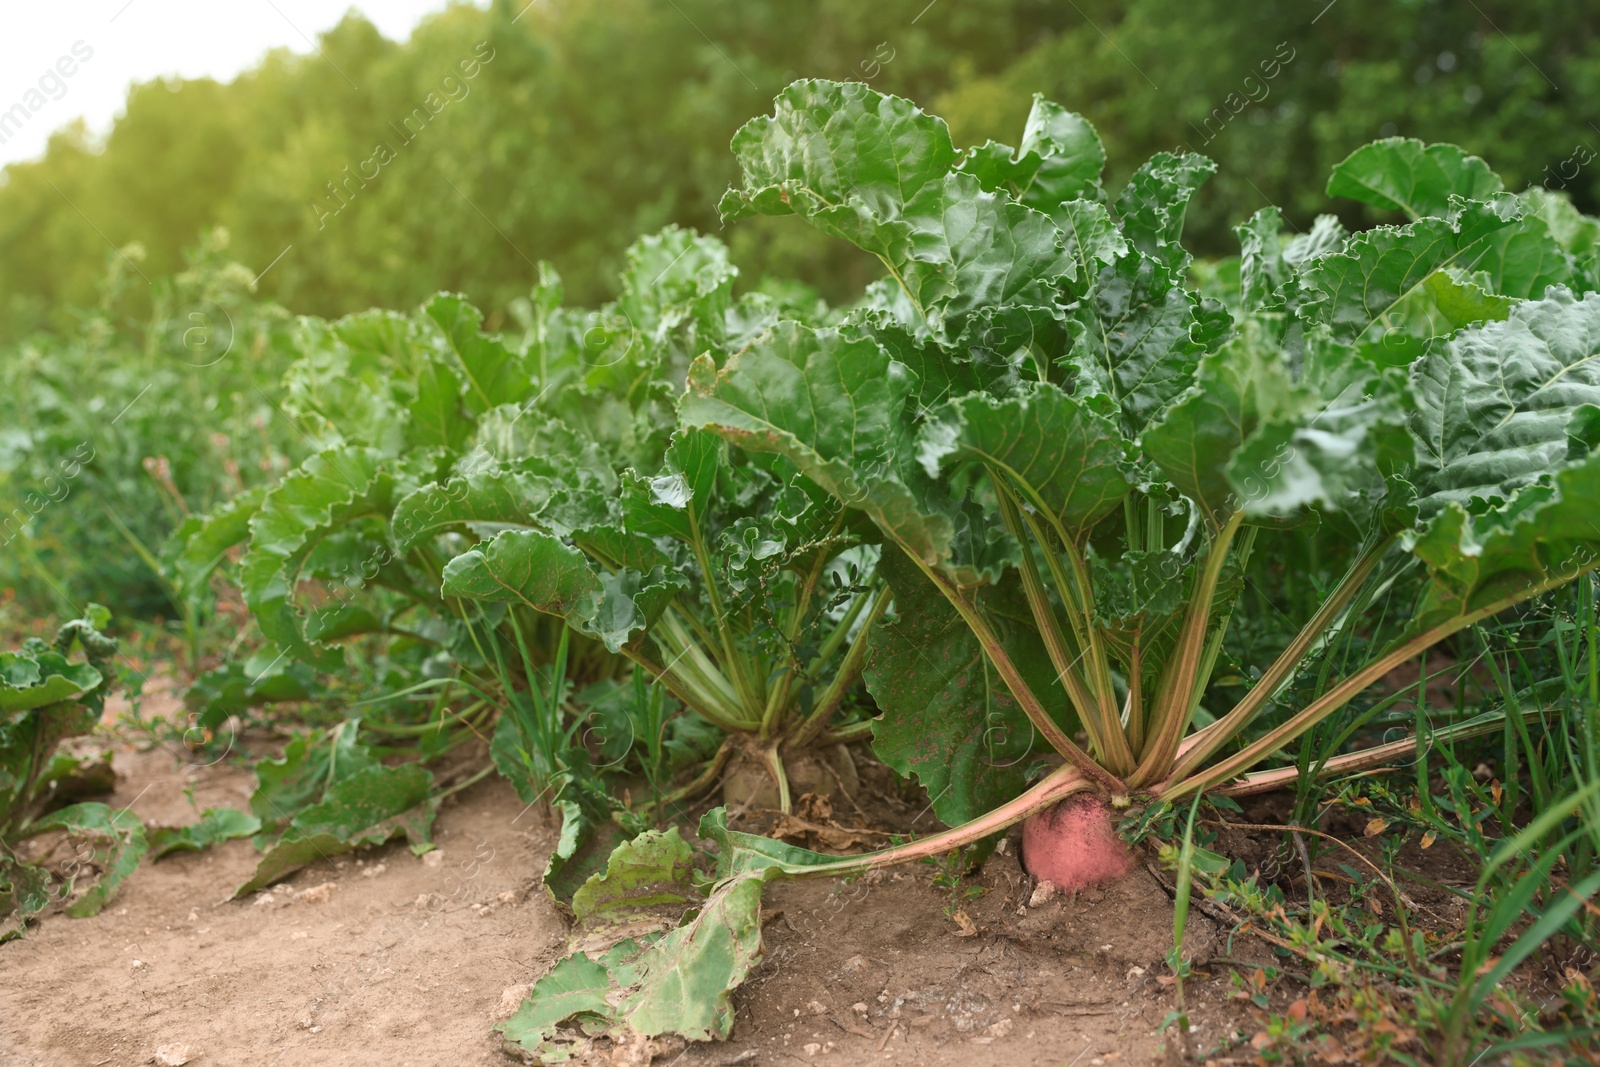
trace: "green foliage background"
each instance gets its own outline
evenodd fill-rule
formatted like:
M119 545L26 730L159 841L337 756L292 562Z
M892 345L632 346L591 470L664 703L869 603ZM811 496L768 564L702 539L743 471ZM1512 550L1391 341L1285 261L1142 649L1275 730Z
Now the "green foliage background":
M458 5L426 21L406 44L391 42L354 14L319 42L325 58L275 53L234 82L161 80L136 87L104 146L71 128L56 136L45 160L8 167L0 184L0 337L63 324L67 307L93 303L108 244L141 243L149 277L174 273L206 227L227 226L237 260L259 271L293 247L261 280L261 292L293 310L331 316L371 306L408 307L441 288L462 291L494 315L530 289L538 259L553 261L580 303L607 297L629 242L672 221L716 232L715 198L735 174L727 143L734 130L794 77L861 78L948 117L958 144L1013 137L1036 91L1090 117L1125 170L1157 150L1186 146L1218 160L1219 174L1190 213L1188 240L1200 254L1235 251L1226 225L1273 201L1300 227L1326 202L1321 187L1331 166L1363 142L1393 133L1455 143L1491 159L1513 189L1541 181L1564 184L1582 210L1596 209L1600 168L1567 164L1582 147L1600 144L1600 56L1585 5L1556 0L1469 3L1318 0L1261 6L1209 0L1076 0L893 0L880 4L611 0L495 0L487 9ZM765 223L735 229L730 242L748 283L769 273L823 282L829 296L857 291L869 266L808 234ZM372 181L351 183L345 207L329 193L383 143L394 153ZM483 40L494 57L450 94L441 85ZM444 105L426 124L403 125L433 92ZM1374 221L1349 204L1351 224Z

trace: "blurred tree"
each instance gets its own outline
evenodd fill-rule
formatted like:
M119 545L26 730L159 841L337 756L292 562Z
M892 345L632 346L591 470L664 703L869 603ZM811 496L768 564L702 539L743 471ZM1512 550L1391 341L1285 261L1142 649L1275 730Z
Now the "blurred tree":
M1189 233L1200 250L1232 251L1230 225L1271 200L1298 226L1328 203L1321 190L1330 166L1359 144L1390 132L1457 142L1487 157L1513 188L1540 181L1564 186L1582 208L1596 209L1600 167L1567 164L1579 148L1600 149L1600 73L1595 24L1581 5L1552 0L1455 5L1436 0L1313 0L1255 8L1216 0L1074 0L991 0L721 4L710 0L493 0L487 8L455 5L426 20L406 43L389 42L354 14L323 37L320 56L275 52L233 82L161 80L136 87L103 146L75 127L56 134L43 160L8 167L0 179L0 335L68 324L68 306L92 304L104 257L117 245L139 241L150 279L174 270L207 226L226 225L235 257L263 273L259 292L295 310L332 315L373 305L410 306L441 287L459 289L496 310L528 292L538 259L553 260L580 303L606 296L629 241L670 221L717 231L716 198L735 173L726 144L793 77L857 78L920 101L950 118L958 143L1016 139L1034 91L1085 113L1102 129L1118 179L1155 150L1187 147L1218 159L1221 169L1192 211ZM798 229L752 221L726 235L750 285L767 273L806 278L832 295L854 290L874 266ZM1374 221L1347 202L1348 222Z

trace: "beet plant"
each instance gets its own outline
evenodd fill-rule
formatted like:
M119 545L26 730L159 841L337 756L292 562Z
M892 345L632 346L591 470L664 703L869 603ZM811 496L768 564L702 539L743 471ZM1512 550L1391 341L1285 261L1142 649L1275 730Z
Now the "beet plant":
M866 856L825 857L729 830L719 812L701 823L716 860L706 876L675 831L635 838L573 902L586 945L638 911L642 885L690 911L670 933L563 960L504 1029L510 1039L548 1061L573 1051L571 1024L632 1044L670 1031L696 1040L728 1033L728 992L760 957L759 886L778 876L842 876L979 843L1026 817L1023 861L1034 874L1070 886L1117 874L1125 864L1109 821L1118 809L1280 787L1301 770L1261 766L1395 668L1463 629L1580 576L1600 562L1600 304L1594 224L1549 194L1511 195L1484 162L1453 147L1392 138L1357 151L1336 169L1328 189L1410 219L1349 235L1331 215L1291 237L1273 207L1238 227L1240 257L1202 270L1179 243L1186 206L1215 167L1200 155L1157 154L1116 194L1101 186L1104 150L1087 120L1037 99L1018 149L992 143L958 151L943 121L863 85L800 81L733 139L743 179L722 201L723 219L789 215L878 259L886 276L834 323L779 322L730 355L713 347L695 358L678 411L682 429L716 434L749 455L778 455L875 531L893 611L870 635L865 682L879 709L871 745L884 762L921 780L950 830ZM1215 683L1252 554L1317 523L1349 546L1344 572L1283 647L1259 662L1227 665L1249 682L1240 699ZM1406 754L1416 737L1327 759L1318 773L1344 773ZM1432 732L1430 743L1504 727L1487 714ZM1336 672L1325 653L1359 635L1366 658Z
M114 672L115 642L102 633L110 614L98 605L90 605L86 617L63 624L52 643L30 637L20 649L0 652L0 943L23 935L27 919L55 903L63 903L68 916L97 915L146 852L149 845L140 819L125 809L114 812L101 802L73 802L84 793L110 790L110 763L58 751L62 741L89 733L99 720ZM40 862L27 862L14 849L21 841L53 831L64 832L82 844L54 873Z
M269 854L242 893L289 874L316 847L326 854L405 833L423 849L436 791L420 765L477 736L490 738L490 756L527 802L559 806L577 838L651 812L623 813L600 774L627 766L688 780L659 789L652 810L731 781L733 799L786 809L796 792L827 792L854 773L841 742L868 732L855 707L870 630L888 605L871 528L781 457L734 452L717 435L677 428L674 405L692 358L709 349L732 354L781 318L824 318L829 312L809 296L732 295L735 273L720 242L673 227L632 247L617 301L596 310L563 308L559 279L550 271L519 312L521 331L485 332L478 312L461 297L442 293L412 316L376 311L332 322L299 321L281 412L314 447L311 457L283 477L184 525L167 556L173 583L201 603L219 566L234 577L264 641L252 656L203 677L188 696L199 727L220 731L227 716L257 703L310 699L329 707L335 721L295 743L269 770L252 804ZM672 705L635 685L633 670L666 689Z

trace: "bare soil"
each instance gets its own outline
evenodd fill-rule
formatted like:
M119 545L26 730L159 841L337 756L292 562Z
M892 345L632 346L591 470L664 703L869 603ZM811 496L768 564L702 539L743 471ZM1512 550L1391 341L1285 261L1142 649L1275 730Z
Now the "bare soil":
M82 920L49 913L22 940L0 947L0 1066L90 1067L189 1062L203 1067L384 1064L393 1067L516 1063L490 1030L564 951L566 926L537 883L558 828L521 804L505 781L492 777L446 801L434 829L439 852L418 859L402 843L318 863L252 900L227 900L253 869L256 853L245 840L144 864L100 915ZM1029 906L1036 887L1017 864L1014 838L969 882L987 891L975 900L957 900L926 865L889 871L851 884L799 882L776 885L767 893L764 963L736 997L737 1023L730 1042L669 1050L657 1064L748 1064L1137 1065L1166 1062L1157 1028L1173 1004L1173 991L1158 981L1173 932L1169 890L1145 867L1111 887ZM151 825L193 822L197 807L245 805L254 776L228 763L194 767L177 747L118 751L114 807L129 806ZM1197 1048L1212 1048L1250 1025L1220 969L1187 987ZM1200 961L1211 955L1217 936L1207 919L1194 915L1186 948ZM871 811L875 822L907 801L892 795ZM837 819L851 826L870 813L857 810Z

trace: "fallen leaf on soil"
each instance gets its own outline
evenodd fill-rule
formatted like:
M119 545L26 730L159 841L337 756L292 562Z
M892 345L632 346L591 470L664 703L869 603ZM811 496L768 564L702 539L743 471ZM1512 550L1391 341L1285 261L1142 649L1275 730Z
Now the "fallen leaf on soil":
M959 929L957 936L964 937L976 936L979 932L977 926L963 909L955 909L949 916L957 925Z
M779 814L770 835L780 840L794 840L803 842L812 837L825 848L836 851L868 844L872 836L883 836L874 831L843 827L830 819L824 823L814 822L795 815Z
M1039 907L1055 898L1059 891L1055 883L1048 880L1041 880L1034 889L1028 903L1028 907Z

